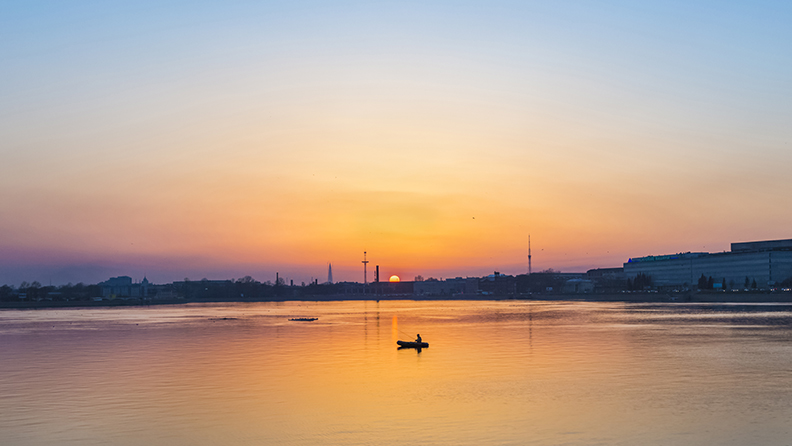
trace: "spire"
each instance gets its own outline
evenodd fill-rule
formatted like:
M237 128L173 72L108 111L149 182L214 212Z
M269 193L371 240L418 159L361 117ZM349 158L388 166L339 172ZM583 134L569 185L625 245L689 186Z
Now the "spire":
M327 282L330 284L334 283L333 282L332 267L331 263L328 263L328 277Z
M366 253L367 254L364 250L364 259L362 262L364 266L364 286L367 285L367 268L366 270L367 265L369 262L366 257Z
M529 275L532 273L531 268L531 252L530 233L528 236L528 273Z

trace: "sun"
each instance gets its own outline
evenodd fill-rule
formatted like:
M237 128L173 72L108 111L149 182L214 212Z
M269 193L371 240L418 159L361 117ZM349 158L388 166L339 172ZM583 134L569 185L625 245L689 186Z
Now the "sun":
M399 276L395 275L392 275L389 280L389 282L400 282L400 280Z

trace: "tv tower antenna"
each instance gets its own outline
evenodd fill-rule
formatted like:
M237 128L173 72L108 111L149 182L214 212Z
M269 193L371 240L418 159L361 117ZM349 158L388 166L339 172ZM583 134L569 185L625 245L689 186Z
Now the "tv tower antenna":
M364 286L367 285L367 264L370 261L366 260L366 254L367 254L364 250L364 259L362 262L364 266Z
M531 252L530 233L528 236L528 273L529 275L532 273L531 258Z

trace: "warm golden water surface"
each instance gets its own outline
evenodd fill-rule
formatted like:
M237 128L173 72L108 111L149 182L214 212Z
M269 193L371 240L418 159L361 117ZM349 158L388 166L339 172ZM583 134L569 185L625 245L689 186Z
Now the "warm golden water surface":
M435 444L592 445L792 445L792 305L645 304L501 301L357 301L309 303L305 302L0 311L0 445L430 445ZM396 349L395 340L413 338L417 332L431 345L422 351ZM315 322L290 322L291 317L319 317Z

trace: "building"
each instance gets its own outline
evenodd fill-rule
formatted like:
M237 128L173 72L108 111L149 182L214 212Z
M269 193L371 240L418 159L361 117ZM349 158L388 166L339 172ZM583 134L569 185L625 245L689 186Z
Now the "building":
M585 278L593 283L596 292L609 293L619 292L623 290L627 287L627 279L623 267L615 267L613 268L600 268L588 270L586 274Z
M752 287L755 281L757 288L769 288L788 279L792 279L792 239L782 240L731 243L731 251L719 253L693 252L656 256L649 256L629 259L624 265L624 273L627 278L634 279L640 274L650 277L654 287L663 289L680 288L695 288L702 274L706 279L712 277L715 288L731 289Z
M586 279L575 278L566 281L562 289L563 293L590 293L594 291L595 287L594 281Z
M414 294L417 296L443 296L466 295L473 296L477 295L478 289L478 278L466 278L458 277L453 279L417 281L414 284Z
M623 267L617 267L613 268L599 268L588 270L586 274L586 278L590 280L605 279L622 280L626 279Z
M134 284L131 277L127 276L121 276L117 277L114 277L98 284L102 290L102 297L108 298L125 297L148 297L148 289L151 284L145 277L141 283Z

